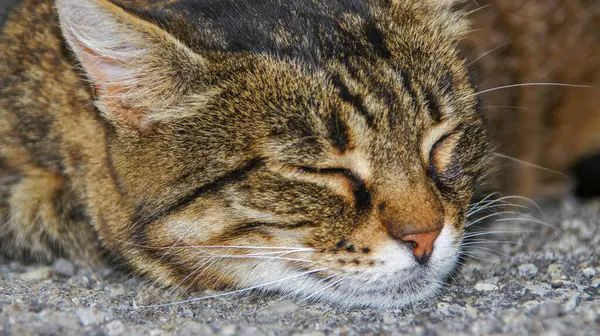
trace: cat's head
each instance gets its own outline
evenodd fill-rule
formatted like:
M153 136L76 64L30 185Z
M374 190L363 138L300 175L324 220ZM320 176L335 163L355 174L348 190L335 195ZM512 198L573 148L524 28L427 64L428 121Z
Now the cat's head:
M350 306L398 307L433 295L457 263L466 209L488 157L488 141L463 62L454 46L466 27L460 15L450 11L448 1L328 1L171 1L164 5L146 4L145 10L125 10L104 0L58 0L57 7L64 36L86 72L96 96L96 104L107 125L108 159L121 199L90 201L105 213L118 213L127 220L95 220L105 244L130 262L135 269L172 285L274 289L343 303Z

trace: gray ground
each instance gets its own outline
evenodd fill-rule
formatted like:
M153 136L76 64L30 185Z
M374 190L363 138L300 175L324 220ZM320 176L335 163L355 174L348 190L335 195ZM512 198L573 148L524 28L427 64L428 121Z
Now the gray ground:
M166 335L170 334L271 335L303 334L308 335L405 334L427 335L446 334L600 334L600 262L596 249L600 240L600 206L598 202L586 205L567 199L544 206L547 221L558 229L536 224L501 222L495 227L475 230L534 231L534 233L502 234L480 237L506 241L502 243L487 243L484 247L499 250L490 254L477 254L470 259L440 296L416 307L388 310L357 309L345 311L331 305L282 300L278 296L255 293L226 297L162 308L139 308L144 305L173 301L182 298L115 270L74 269L69 262L62 260L50 266L22 264L0 259L0 334L19 334ZM193 293L199 296L207 293Z
M197 335L209 334L232 335L279 335L291 334L314 335L396 334L432 335L441 334L575 334L600 335L600 262L596 249L600 240L600 204L582 205L570 199L546 206L546 221L558 227L554 230L540 224L522 222L517 225L502 221L497 227L475 230L536 231L532 233L513 233L478 237L507 242L501 243L487 243L480 247L498 250L489 254L478 253L471 258L439 297L415 307L390 310L360 309L345 311L327 304L305 303L257 293L233 296L162 308L138 308L143 305L174 301L182 298L115 270L107 269L100 270L78 269L64 259L52 265L27 265L0 258L0 335L58 334L125 335ZM0 0L0 24L8 6L17 0ZM199 296L207 293L194 293Z

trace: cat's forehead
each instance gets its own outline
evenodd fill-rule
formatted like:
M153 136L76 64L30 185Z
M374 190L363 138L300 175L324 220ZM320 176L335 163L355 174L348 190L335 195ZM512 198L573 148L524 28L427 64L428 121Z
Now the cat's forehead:
M369 50L360 47L369 32L366 22L374 20L370 1L319 1L305 0L289 1L255 0L244 1L234 0L175 0L169 1L141 0L117 0L116 3L144 18L155 22L197 51L238 52L247 52L277 55L303 59L307 63L317 62L341 51L345 52L362 53ZM360 34L354 34L352 30L365 30ZM363 28L352 27L364 24Z

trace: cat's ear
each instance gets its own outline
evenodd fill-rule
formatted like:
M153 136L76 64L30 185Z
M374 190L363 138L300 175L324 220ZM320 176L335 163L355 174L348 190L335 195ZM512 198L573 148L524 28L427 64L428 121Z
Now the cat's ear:
M192 51L164 30L153 24L127 12L121 8L105 0L57 0L56 5L63 34L66 40L86 72L95 90L97 107L109 118L119 118L141 129L152 114L162 112L189 93L195 85L208 65L206 60Z

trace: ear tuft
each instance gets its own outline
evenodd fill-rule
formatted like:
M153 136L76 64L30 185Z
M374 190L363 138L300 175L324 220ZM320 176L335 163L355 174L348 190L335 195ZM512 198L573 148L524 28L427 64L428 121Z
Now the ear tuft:
M94 87L97 97L97 105L107 117L120 118L139 126L146 120L149 114L163 110L190 92L194 86L193 79L198 78L206 65L206 61L159 27L127 12L121 8L105 0L57 0L56 6L63 35L83 67Z

